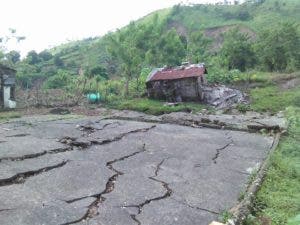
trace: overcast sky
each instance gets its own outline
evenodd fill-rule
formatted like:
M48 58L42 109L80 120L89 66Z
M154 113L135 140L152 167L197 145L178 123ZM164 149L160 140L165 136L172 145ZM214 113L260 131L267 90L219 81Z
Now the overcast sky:
M39 52L44 49L72 40L76 40L90 37L99 36L128 24L131 20L135 20L148 14L156 10L172 6L181 2L183 0L1 0L0 29L0 37L7 33L8 29L12 28L16 29L18 34L26 36L26 40L18 44L14 43L9 43L9 49L16 49L21 51L23 55L30 50L34 49ZM216 2L216 0L190 0L190 2L199 3Z

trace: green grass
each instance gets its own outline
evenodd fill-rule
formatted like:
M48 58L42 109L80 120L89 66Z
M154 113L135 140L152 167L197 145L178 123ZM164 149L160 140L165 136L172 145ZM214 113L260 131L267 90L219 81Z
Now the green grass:
M273 86L269 86L261 88L257 88L250 90L251 109L255 111L261 112L265 112L267 111L275 113L276 112L280 111L285 110L286 107L294 105L300 107L300 87L295 88L287 90L282 90L278 87L274 85Z
M289 121L289 127L288 134L283 137L276 151L271 158L268 172L260 190L256 196L254 213L256 218L251 217L251 222L245 224L258 224L258 218L266 218L272 221L272 225L278 225L287 224L288 220L293 221L295 216L300 213L300 107L290 107L286 110L286 114Z
M18 112L10 111L2 111L4 112L0 112L0 122L8 121L10 119L16 118L20 118L21 116L22 115Z
M143 98L135 98L137 99L124 100L113 102L108 104L109 107L121 110L132 110L154 115L160 115L166 113L177 112L181 111L188 112L198 112L202 110L203 109L209 109L208 106L203 105L199 103L182 103L176 106L164 106L165 102Z

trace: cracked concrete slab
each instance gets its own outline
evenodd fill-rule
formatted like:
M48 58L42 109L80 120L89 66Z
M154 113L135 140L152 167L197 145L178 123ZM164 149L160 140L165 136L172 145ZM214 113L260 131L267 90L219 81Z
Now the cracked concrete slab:
M259 167L267 156L273 142L273 137L247 132L193 127L169 124L107 119L94 117L64 119L59 117L51 118L37 116L0 124L0 224L6 225L59 224L98 224L109 225L154 224L207 225L213 220L217 220L220 213L231 208L237 204L240 193L246 190L248 180L252 172Z

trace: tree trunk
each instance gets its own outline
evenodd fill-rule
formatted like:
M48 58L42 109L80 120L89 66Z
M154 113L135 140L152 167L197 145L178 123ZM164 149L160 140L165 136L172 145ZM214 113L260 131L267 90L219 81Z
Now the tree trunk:
M136 77L136 91L139 92L139 77ZM139 94L139 93L138 92L138 94Z
M84 93L85 92L86 82L87 84L87 79L85 77L84 79L83 88L82 92Z
M129 78L126 78L125 87L125 97L127 98L129 95Z

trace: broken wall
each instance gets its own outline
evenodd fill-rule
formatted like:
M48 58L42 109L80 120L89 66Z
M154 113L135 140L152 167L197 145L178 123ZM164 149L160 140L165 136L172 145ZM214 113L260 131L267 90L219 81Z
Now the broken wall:
M199 89L199 87L201 83L202 82L200 78L197 78L194 77L190 78L180 79L174 80L160 81L156 81L148 82L147 85L148 97L158 99L177 102L186 101L201 101L202 92L200 87Z

